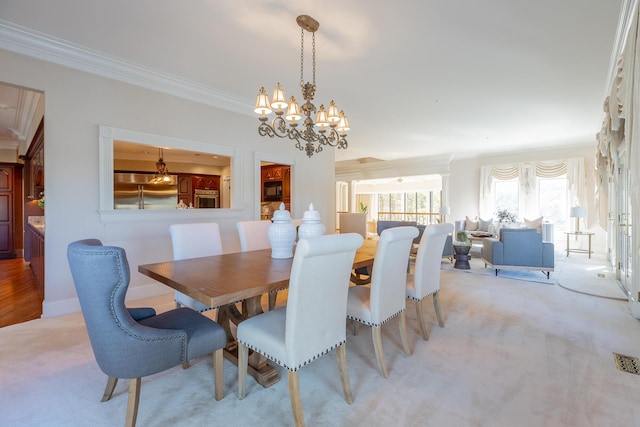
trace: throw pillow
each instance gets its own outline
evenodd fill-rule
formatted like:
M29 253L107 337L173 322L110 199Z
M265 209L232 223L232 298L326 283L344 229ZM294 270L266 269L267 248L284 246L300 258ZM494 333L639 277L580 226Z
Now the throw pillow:
M531 220L529 220L526 218L524 218L524 222L526 227L529 228L536 228L539 233L542 233L542 227L543 217L539 217L539 218Z
M480 218L479 219L479 223L478 230L480 231L489 232L489 226L492 225L493 221L492 219L488 220L484 220Z
M467 216L465 220L465 231L477 231L478 229L478 221L474 221L472 220Z

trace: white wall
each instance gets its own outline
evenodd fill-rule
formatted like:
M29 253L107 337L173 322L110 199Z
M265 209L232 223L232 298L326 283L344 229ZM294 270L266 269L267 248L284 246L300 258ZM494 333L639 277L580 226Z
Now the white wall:
M72 241L89 237L101 239L105 244L122 246L127 250L132 276L128 299L136 299L156 293L166 293L169 289L137 273L137 265L172 259L168 227L173 220L159 220L102 224L99 217L98 126L102 124L147 133L235 147L239 153L237 165L242 171L243 182L234 184L234 190L243 192L242 204L235 209L212 212L209 220L220 222L225 252L240 250L234 223L240 220L259 218L259 193L254 186L259 180L259 170L255 168L257 153L262 157L275 156L292 160L292 216L300 216L310 201L320 212L328 229L334 229L334 152L327 150L309 159L289 141L265 139L257 134L258 118L235 114L209 106L133 86L13 53L0 49L0 81L40 90L45 93L45 187L47 198L45 216L46 224L44 317L80 310L66 259L66 246Z

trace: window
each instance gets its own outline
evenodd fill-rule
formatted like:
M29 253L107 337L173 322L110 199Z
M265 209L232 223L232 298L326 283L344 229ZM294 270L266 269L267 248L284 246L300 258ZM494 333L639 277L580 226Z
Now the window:
M519 202L519 181L517 178L510 180L495 180L493 187L494 202L495 210L507 210L518 218L518 220L522 220L520 215Z
M565 228L568 215L567 192L567 181L565 176L555 178L538 178L538 189L539 211L541 216L543 216L545 221L554 223L554 227Z

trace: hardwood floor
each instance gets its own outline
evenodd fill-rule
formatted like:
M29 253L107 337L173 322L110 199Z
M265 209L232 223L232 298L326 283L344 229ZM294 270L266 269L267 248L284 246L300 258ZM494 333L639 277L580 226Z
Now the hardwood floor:
M0 327L16 324L42 317L42 302L43 298L37 288L34 276L28 263L22 258L16 258L14 259L6 259L0 260Z

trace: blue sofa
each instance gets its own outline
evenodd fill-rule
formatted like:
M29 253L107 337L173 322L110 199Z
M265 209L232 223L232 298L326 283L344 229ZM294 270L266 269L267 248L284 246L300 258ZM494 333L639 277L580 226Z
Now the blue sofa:
M500 239L494 238L487 238L483 239L483 245L481 253L485 265L495 269L497 274L500 269L542 270L549 278L550 271L554 271L554 247L553 243L542 241L542 234L538 232L536 228L516 228L512 229L504 228L500 230Z

